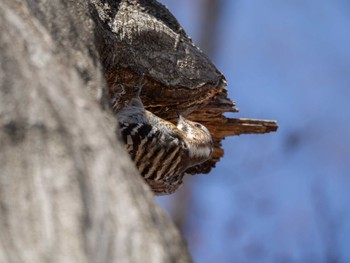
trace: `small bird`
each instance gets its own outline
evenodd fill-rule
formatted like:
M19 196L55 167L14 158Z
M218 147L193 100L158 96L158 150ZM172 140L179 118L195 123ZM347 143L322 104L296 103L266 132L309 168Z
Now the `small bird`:
M170 194L176 191L182 184L182 180L185 174L186 169L199 164L209 159L213 150L213 142L209 131L204 125L186 119L178 113L178 121L177 125L165 120L146 110L140 98L141 89L143 85L139 85L136 96L132 98L128 105L117 113L121 134L126 146L126 148L139 171L142 176L152 189L156 195Z

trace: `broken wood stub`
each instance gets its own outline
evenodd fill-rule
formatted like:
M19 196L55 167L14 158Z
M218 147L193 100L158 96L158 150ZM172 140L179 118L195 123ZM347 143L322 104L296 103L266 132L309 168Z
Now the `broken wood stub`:
M235 103L227 97L226 81L224 76L201 50L195 46L190 38L165 6L156 1L136 0L123 0L115 2L107 1L102 5L95 4L98 16L96 35L101 58L105 71L108 87L108 93L111 99L113 109L117 111L124 107L134 95L135 88L142 74L146 80L142 90L141 97L146 109L165 119L176 123L177 111L192 120L204 124L210 131L214 141L215 149L211 159L200 165L187 170L189 174L207 173L211 170L224 154L220 143L226 136L230 136L251 133L265 133L277 130L277 123L273 121L246 119L231 119L224 116L224 112L236 112Z

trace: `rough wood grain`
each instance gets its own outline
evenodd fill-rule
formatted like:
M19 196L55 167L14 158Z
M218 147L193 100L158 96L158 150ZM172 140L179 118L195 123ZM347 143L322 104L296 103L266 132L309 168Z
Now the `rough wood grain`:
M231 119L224 116L225 112L236 112L235 103L227 96L226 81L223 75L200 49L196 47L190 38L172 15L164 6L153 0L122 0L115 2L96 3L99 19L95 22L99 25L96 31L99 45L99 49L109 88L109 94L113 101L113 107L116 112L126 105L133 95L139 79L144 74L147 81L143 88L141 97L147 109L166 120L176 121L177 112L181 112L185 116L192 120L205 124L211 132L215 145L215 149L212 158L203 164L189 170L188 173L207 173L211 170L224 154L221 143L225 136L230 136L251 133L265 133L277 130L277 123L273 121L246 119Z
M151 0L56 0L2 0L0 7L0 221L0 262L145 262L191 262L186 246L177 231L154 202L150 190L140 177L115 135L116 121L107 106L108 95L118 99L117 107L122 106L132 95L133 87L143 73L148 81L141 96L148 109L169 120L173 120L177 111L207 125L212 132L217 148L212 162L198 168L198 172L207 172L224 153L219 144L224 136L255 132L260 133L276 130L276 124L270 121L226 119L222 113L236 110L232 101L227 97L224 76L194 44L172 15L158 2Z
M152 193L139 176L126 153L115 136L116 123L110 111L102 111L100 98L105 84L97 51L95 47L94 5L88 1L2 0L0 6L0 184L0 263L29 262L146 262L191 262L186 246L177 231L154 202Z

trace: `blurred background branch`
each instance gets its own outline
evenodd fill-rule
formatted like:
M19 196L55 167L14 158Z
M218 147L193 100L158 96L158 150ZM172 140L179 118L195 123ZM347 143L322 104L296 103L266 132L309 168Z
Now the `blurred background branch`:
M349 244L350 228L350 190L349 164L350 148L349 125L350 113L348 108L350 77L350 18L344 1L318 1L314 0L298 1L205 1L199 0L185 1L163 1L180 21L184 28L199 46L206 51L227 79L229 96L235 99L240 112L236 115L278 119L280 126L278 133L261 136L246 136L227 138L223 144L225 156L210 174L189 179L185 186L186 194L180 192L173 197L158 199L181 226L196 261L203 262L350 262ZM216 21L211 21L209 17L215 17ZM200 26L208 22L204 29ZM332 123L332 131L328 123Z

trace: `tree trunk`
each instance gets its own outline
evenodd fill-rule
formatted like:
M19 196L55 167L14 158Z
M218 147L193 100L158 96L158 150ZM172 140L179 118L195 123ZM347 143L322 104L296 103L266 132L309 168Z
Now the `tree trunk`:
M96 46L95 18L97 12L94 8L97 1L2 0L0 6L0 145L0 262L170 262L191 262L190 257L182 239L176 230L153 200L151 191L144 183L115 135L116 120L106 106L104 95L105 79Z

